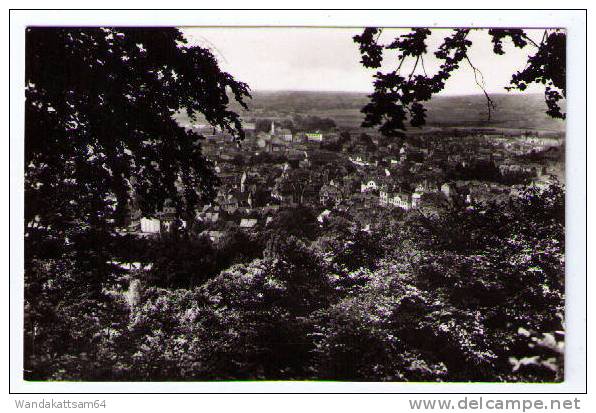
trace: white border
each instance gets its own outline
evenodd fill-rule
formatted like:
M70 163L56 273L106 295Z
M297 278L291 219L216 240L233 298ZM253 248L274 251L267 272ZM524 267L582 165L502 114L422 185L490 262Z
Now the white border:
M11 208L10 252L11 264L10 284L11 304L11 355L10 388L12 392L67 393L94 392L100 393L143 392L318 392L477 393L580 393L586 391L586 332L585 328L586 300L586 231L586 164L585 160L586 130L586 22L584 11L477 11L448 10L352 11L187 11L12 11L10 25L10 84L11 98L10 102ZM22 381L23 269L23 143L24 28L29 25L52 25L199 26L345 26L360 27L369 25L399 27L425 26L508 27L565 27L568 31L568 65L566 195L566 258L567 322L565 382L560 384L473 384L453 383L443 384L307 382L108 383L85 383L61 382L31 383Z

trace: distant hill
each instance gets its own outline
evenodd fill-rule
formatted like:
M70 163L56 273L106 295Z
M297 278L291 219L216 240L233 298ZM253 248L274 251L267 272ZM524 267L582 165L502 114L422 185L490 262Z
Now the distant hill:
M564 131L564 121L553 119L545 114L546 108L543 95L537 94L495 94L490 96L496 105L491 121L487 123L487 109L485 97L481 95L449 96L437 96L427 103L427 127L489 127L559 131ZM275 116L283 117L298 114L307 114L333 118L340 127L358 127L362 121L363 116L360 110L369 100L366 93L344 92L320 92L286 91L272 92L252 91L253 99L248 102L250 111L245 113L238 105L233 108L240 111L244 117Z

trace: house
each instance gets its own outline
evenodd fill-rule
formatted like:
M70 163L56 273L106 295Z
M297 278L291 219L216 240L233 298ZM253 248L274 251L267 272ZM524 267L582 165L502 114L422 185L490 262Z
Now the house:
M293 135L291 131L289 129L279 128L276 134L282 141L287 142L292 142L293 140Z
M276 128L275 122L271 120L271 125L269 133L263 132L258 133L256 141L258 147L262 148L266 148L270 152L277 152L281 151L280 146L286 146L293 141L293 137L292 133L289 129L283 128Z
M389 197L389 204L395 207L398 207L405 210L409 210L412 206L411 200L409 195L404 193L394 193L392 197Z
M239 226L241 230L254 230L258 222L257 219L251 218L242 218Z
M421 200L423 193L417 190L412 194L411 201L411 207L414 208L418 208L421 204Z
M155 218L150 218L142 217L140 220L140 228L142 233L155 234L159 234L161 229L161 223L159 219Z
M219 213L217 212L206 212L205 215L204 220L207 222L215 223L216 222L219 220Z
M167 199L164 203L162 210L158 212L156 217L154 218L141 217L140 222L140 229L142 234L158 234L162 232L169 232L177 218L177 210L170 199ZM183 228L186 227L186 222L182 220L177 220L178 224Z
M378 190L378 185L375 179L367 179L361 183L361 192L375 191Z
M389 206L396 207L408 210L412 207L412 203L410 201L410 197L408 194L395 190L395 188L389 189L387 185L383 185L379 191L379 205L384 206Z
M317 142L319 143L323 141L323 134L319 132L307 132L309 133L305 133L305 135L308 141L311 142Z
M426 193L429 192L438 192L438 188L437 184L428 179L424 179L424 180L418 183L415 190L418 192Z
M349 157L349 160L354 164L358 166L364 167L367 166L374 166L378 165L378 161L374 160L371 155L365 152L361 152Z
M395 187L390 187L386 185L382 185L379 192L379 205L383 206L387 206L398 207L403 209L408 210L412 207L410 196L406 193L397 191Z
M336 205L340 203L342 199L342 193L340 189L334 185L329 184L325 184L320 188L319 194L320 204L327 205L331 204Z
M232 213L236 211L240 205L239 204L238 198L234 195L230 193L229 193L218 199L218 202L221 207L221 209L229 213Z

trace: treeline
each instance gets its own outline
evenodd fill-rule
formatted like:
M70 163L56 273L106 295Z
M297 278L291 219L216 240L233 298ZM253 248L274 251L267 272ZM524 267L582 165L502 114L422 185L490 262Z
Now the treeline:
M309 212L288 211L262 240L232 238L215 248L195 242L153 245L154 267L119 276L98 288L86 288L94 283L93 271L85 272L69 259L39 261L26 277L25 378L31 380L278 380L319 379L361 381L561 381L563 377L564 263L564 195L562 189L554 186L541 193L534 187L505 205L454 206L433 217L412 212L400 220L387 219L384 231L369 232L333 213L320 225L306 226ZM206 273L212 259L226 269ZM300 212L303 219L292 218Z
M537 174L521 171L510 171L503 173L493 161L476 161L464 166L461 164L448 170L446 176L447 180L477 180L497 183L505 185L528 185Z
M296 115L289 119L285 119L275 120L275 124L277 128L281 127L289 130L293 133L300 132L306 132L321 131L323 132L332 130L337 126L334 120L329 118L324 118L317 116L308 115L306 116ZM257 119L255 123L255 132L269 132L271 128L272 119Z

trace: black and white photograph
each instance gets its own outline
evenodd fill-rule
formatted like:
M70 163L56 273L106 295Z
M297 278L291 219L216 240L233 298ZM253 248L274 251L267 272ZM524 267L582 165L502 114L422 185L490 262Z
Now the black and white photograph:
M24 80L18 100L24 108L24 162L23 240L22 376L24 382L250 382L561 383L566 380L566 178L567 106L568 27L539 27L529 23L510 27L448 26L359 26L91 25L28 25L24 30Z

